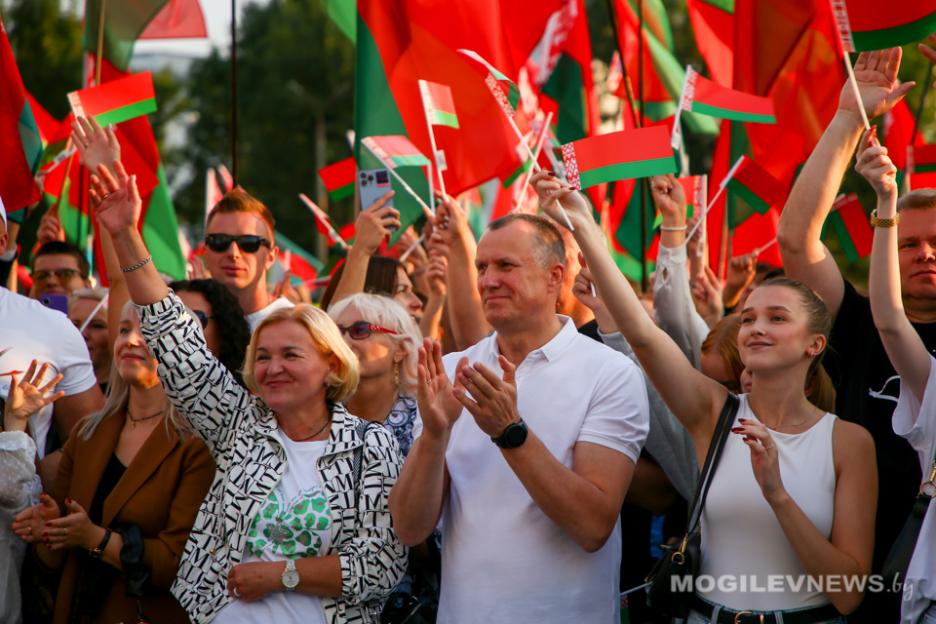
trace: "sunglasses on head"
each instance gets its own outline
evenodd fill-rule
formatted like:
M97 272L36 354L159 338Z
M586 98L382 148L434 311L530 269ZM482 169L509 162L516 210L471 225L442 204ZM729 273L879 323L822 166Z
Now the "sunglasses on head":
M374 331L394 335L398 333L397 331L373 324L365 320L361 320L351 324L350 326L338 326L342 334L346 333L354 340L363 340L369 338Z
M255 235L235 235L215 233L216 234L208 234L205 238L206 246L214 252L225 252L230 246L232 242L236 242L240 250L247 253L256 253L259 249L261 245L271 249L271 242L267 239L263 237Z

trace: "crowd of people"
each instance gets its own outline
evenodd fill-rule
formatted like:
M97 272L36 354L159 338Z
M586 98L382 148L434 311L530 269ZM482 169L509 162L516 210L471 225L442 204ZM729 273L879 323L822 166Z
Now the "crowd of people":
M844 87L836 114L794 183L778 226L784 268L760 265L755 254L732 259L724 282L705 265L704 240L689 236L684 191L673 175L651 179L652 198L663 219L652 292L641 293L618 271L586 197L548 170L532 176L541 214L514 213L493 221L476 241L460 203L445 195L404 255L381 252L401 217L385 198L359 212L354 243L320 299L268 280L277 245L272 214L262 202L239 187L217 202L206 219L203 255L191 280L166 283L137 229L142 206L135 178L125 173L115 133L79 117L72 137L87 170L109 288L94 287L85 254L66 241L53 215L44 217L27 294L0 288L0 387L4 400L0 451L0 622L302 623L621 622L664 622L638 591L656 559L685 549L686 516L711 447L719 458L701 512L701 558L690 600L689 623L936 623L936 399L926 390L936 375L936 188L898 194L895 165L861 117L879 118L899 101L900 49L861 54L855 69L858 93ZM819 234L852 158L877 197L868 295L845 280ZM897 546L903 547L915 513L918 521L897 586L875 583ZM8 249L8 223L0 203L0 249ZM920 52L936 64L936 51L924 44Z

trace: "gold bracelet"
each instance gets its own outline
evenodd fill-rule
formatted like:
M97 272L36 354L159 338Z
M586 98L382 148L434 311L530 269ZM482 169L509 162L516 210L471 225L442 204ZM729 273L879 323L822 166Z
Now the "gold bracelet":
M890 218L879 218L877 215L877 209L873 209L870 215L870 225L875 228L880 227L886 228L895 226L899 224L900 218L899 213Z

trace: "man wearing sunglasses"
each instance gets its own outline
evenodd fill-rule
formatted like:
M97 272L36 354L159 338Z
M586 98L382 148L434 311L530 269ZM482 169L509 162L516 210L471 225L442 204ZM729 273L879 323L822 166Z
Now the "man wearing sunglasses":
M33 257L31 277L33 281L30 293L30 298L37 299L48 294L61 294L70 295L74 290L90 287L89 274L90 268L87 260L82 252L76 247L70 243L61 241L51 241L42 245Z
M276 259L276 249L273 236L274 224L272 215L266 206L241 188L237 188L225 194L210 212L206 226L205 249L204 258L212 277L223 285L239 300L251 330L264 318L276 310L294 305L284 297L273 300L267 286L267 272Z

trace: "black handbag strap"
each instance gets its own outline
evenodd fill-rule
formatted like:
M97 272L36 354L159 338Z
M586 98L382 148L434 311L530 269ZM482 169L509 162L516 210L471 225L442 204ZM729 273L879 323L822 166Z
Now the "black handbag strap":
M698 529L705 500L721 455L741 403L736 395L729 393L723 406L712 437L690 509L690 514L686 534L691 535Z

